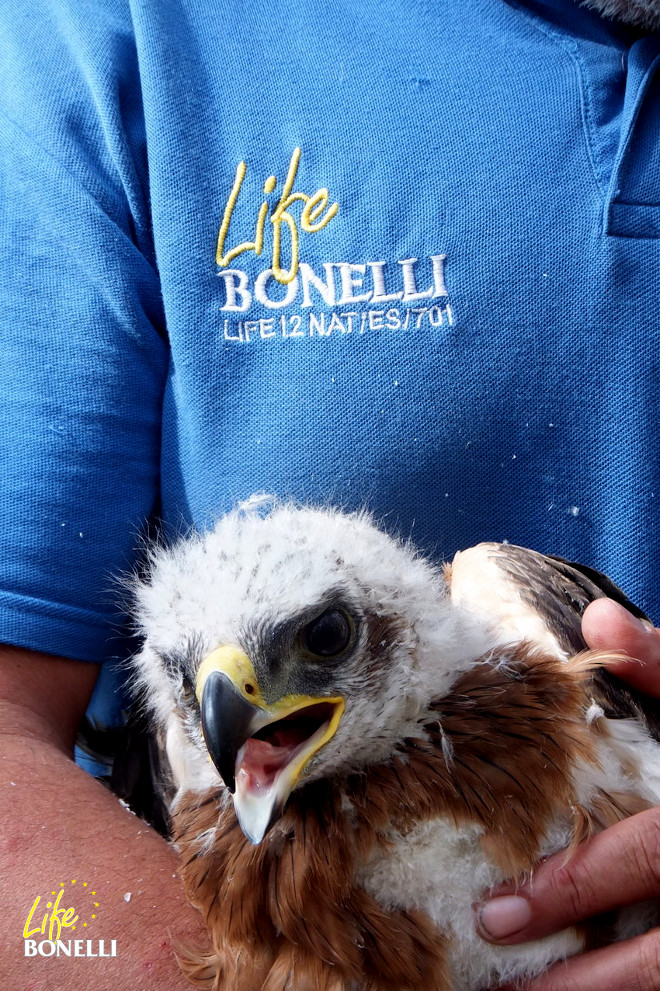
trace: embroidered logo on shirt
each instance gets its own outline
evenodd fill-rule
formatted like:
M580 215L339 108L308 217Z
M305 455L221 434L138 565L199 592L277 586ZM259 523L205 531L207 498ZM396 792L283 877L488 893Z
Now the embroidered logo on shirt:
M224 340L245 342L285 337L328 337L334 333L348 334L379 330L419 330L425 322L428 327L453 326L454 320L445 281L445 254L434 254L423 260L413 257L401 259L394 263L379 260L356 264L348 261L325 262L315 268L300 259L300 231L313 234L327 227L339 211L339 204L332 200L327 188L321 187L311 194L294 189L302 150L297 147L292 154L280 197L273 208L265 199L257 210L253 239L232 245L233 219L247 170L246 162L240 162L224 210L217 242L216 259L224 291L224 300L220 308L225 314L246 314L254 302L269 310L299 308L299 312L256 320L224 318ZM244 253L263 254L267 219L273 227L271 264L253 279L241 268L228 266ZM277 189L278 178L272 174L263 183L263 192L270 195ZM289 268L283 267L283 231L288 232ZM296 201L303 204L298 223L290 208ZM314 308L321 305L331 308L331 312Z
M272 264L269 270L275 280L283 284L291 283L297 275L299 264L299 235L297 223L289 209L294 202L299 201L304 203L300 217L300 227L305 232L314 233L324 228L338 212L339 206L337 202L330 204L328 188L320 188L312 195L293 191L302 149L296 148L292 155L281 195L269 218L273 228ZM225 267L236 257L242 253L252 251L258 256L262 254L264 239L264 227L269 211L268 201L262 202L257 215L254 240L241 243L227 250L226 245L232 217L247 170L247 164L242 161L238 165L234 182L226 204L217 242L216 260L219 267ZM289 269L281 268L282 225L289 227L291 264ZM272 174L264 181L263 192L269 194L274 193L278 179Z

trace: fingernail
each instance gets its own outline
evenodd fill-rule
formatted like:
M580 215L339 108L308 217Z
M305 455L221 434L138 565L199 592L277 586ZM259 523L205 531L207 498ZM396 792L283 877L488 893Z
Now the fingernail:
M527 899L517 896L500 896L481 903L476 906L476 919L478 927L487 939L499 940L510 937L522 930L531 922L532 916L531 908Z

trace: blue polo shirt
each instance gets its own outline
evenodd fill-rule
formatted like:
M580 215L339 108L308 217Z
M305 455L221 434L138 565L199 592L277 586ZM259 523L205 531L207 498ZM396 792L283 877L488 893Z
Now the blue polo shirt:
M381 522L438 559L483 539L507 540L582 561L607 572L658 620L658 316L660 255L660 39L613 23L569 0L478 0L437 4L396 0L218 3L201 0L47 0L39 7L15 0L1 23L0 109L2 178L2 369L0 637L11 643L85 660L122 659L130 648L116 577L135 566L145 526L156 519L169 537L202 526L255 491L373 511Z

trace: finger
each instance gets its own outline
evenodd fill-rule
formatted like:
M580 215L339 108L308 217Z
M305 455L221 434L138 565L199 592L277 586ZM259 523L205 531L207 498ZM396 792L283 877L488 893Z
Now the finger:
M608 665L609 669L632 685L645 693L660 696L660 630L638 620L621 605L609 599L597 599L588 606L582 618L582 631L589 648L621 651L632 659L628 662L614 662Z
M595 951L579 955L552 967L544 975L521 988L518 984L515 991L605 991L656 991L660 986L660 930L653 930L645 935ZM498 991L513 991L513 989L502 988Z
M660 896L660 808L653 808L616 824L581 845L568 860L565 852L560 852L541 864L530 882L518 888L510 882L500 886L487 898L475 906L476 926L481 936L488 941L501 944L521 943L561 930L579 921L615 908Z

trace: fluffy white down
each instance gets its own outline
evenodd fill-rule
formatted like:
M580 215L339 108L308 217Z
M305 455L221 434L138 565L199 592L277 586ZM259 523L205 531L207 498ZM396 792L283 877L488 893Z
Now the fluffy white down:
M373 697L364 692L364 673L358 661L343 673L349 703L337 733L307 777L320 776L331 762L336 769L351 770L389 755L395 742L416 731L429 699L443 694L490 644L480 624L449 602L443 576L408 545L392 539L376 528L367 513L344 514L334 509L305 508L257 497L221 519L212 531L189 538L171 548L154 551L149 582L136 587L137 617L146 642L135 663L136 680L147 688L149 701L158 722L166 728L176 718L174 687L166 678L161 657L184 651L193 638L204 655L222 644L240 643L245 628L296 616L338 590L365 615L404 618L402 633L389 647L389 664L381 671L376 727ZM177 764L199 772L199 763L192 758ZM191 774L185 774L185 786L196 786ZM212 772L208 771L200 776L205 787Z
M451 937L450 956L455 991L477 991L492 984L534 977L556 961L572 955L581 949L583 939L571 928L541 940L510 947L497 947L483 941L475 931L472 905L483 898L485 891L506 879L498 867L485 856L480 845L481 828L477 826L465 826L457 830L452 819L439 819L419 825L405 836L392 832L387 853L378 853L361 871L360 882L384 907L415 908L423 910ZM599 789L638 793L656 804L660 803L660 763L658 748L639 725L630 720L604 720L611 732L602 738L600 749L600 767L581 765L575 768L576 798L588 808ZM617 926L618 938L628 938L646 931L657 922L657 902L632 906L623 912ZM549 827L539 855L544 858L567 848L572 838L567 822L557 821Z
M373 701L361 697L359 671L347 673L355 697L338 732L323 753L331 769L360 767L389 753L394 742L414 731L429 699L447 693L454 681L503 636L497 624L511 624L521 637L537 631L515 601L506 598L491 607L495 620L469 613L459 594L450 602L442 575L411 548L381 533L366 514L346 515L332 509L311 509L256 498L220 520L214 530L153 553L150 582L137 586L138 617L147 641L136 663L136 678L148 691L155 718L167 730L168 746L179 788L203 790L221 782L203 747L201 737L186 733L176 711L176 691L164 670L162 656L184 651L193 637L204 653L237 640L248 623L297 615L338 588L368 614L406 618L406 630L389 653L388 669L383 674L381 705L375 728ZM533 975L580 948L580 940L572 930L524 946L496 948L478 938L473 925L472 905L488 887L505 878L481 851L479 827L456 828L452 821L442 819L420 825L404 837L393 833L391 849L364 865L359 881L384 907L422 908L453 937L451 955L456 991L475 991L493 982ZM587 807L597 788L631 791L660 802L660 765L657 747L634 721L607 721L611 733L600 736L601 768L575 767L577 799ZM571 837L565 822L550 825L542 856L564 848ZM621 934L635 932L649 923L642 908L633 908L621 925ZM591 725L605 718L595 705L584 716ZM484 595L497 584L496 575L484 572Z
M360 879L366 890L386 907L418 908L426 912L451 938L450 957L455 991L478 991L490 984L539 973L555 960L577 952L582 943L573 931L566 931L543 940L517 947L496 947L483 941L475 931L472 904L483 897L484 891L504 879L499 871L484 855L479 844L480 830L478 826L467 826L457 830L452 820L438 819L418 826L405 836L391 835L392 845L386 856L377 857L363 869Z

